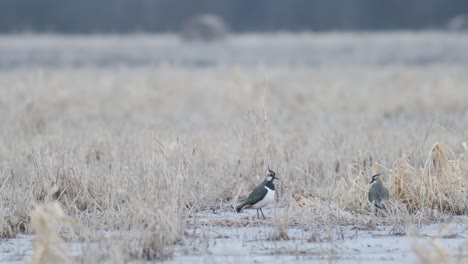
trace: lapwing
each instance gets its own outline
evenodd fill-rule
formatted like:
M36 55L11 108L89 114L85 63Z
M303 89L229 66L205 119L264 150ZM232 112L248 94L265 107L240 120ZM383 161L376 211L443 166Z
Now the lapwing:
M370 184L372 184L368 194L368 199L370 203L374 205L377 209L386 209L386 203L389 199L389 192L388 190L383 184L380 177L381 173L378 173L380 174L373 175Z
M265 220L265 217L261 208L265 207L273 203L275 196L275 187L273 181L275 179L279 179L275 176L275 172L269 169L267 171L267 176L265 180L251 192L245 201L238 205L236 209L237 213L244 209L251 208L257 209L257 218L259 218L259 210Z

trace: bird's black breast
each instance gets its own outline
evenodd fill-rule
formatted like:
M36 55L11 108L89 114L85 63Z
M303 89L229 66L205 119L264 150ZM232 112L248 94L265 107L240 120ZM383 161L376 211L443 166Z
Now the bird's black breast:
M272 181L267 181L265 185L266 187L272 190L275 190L275 187Z

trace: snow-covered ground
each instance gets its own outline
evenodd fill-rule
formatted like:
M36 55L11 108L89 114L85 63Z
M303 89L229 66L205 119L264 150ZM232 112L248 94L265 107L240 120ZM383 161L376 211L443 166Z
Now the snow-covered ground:
M266 220L252 218L246 226L230 226L210 225L207 218L201 220L200 225L187 229L187 236L184 245L175 246L174 256L164 262L169 263L289 263L293 261L300 263L330 263L414 263L421 259L417 254L419 248L429 259L441 258L448 263L468 263L468 217L456 217L449 223L438 223L427 225L408 225L397 231L394 226L378 226L374 229L365 229L353 226L340 226L320 227L315 230L307 230L297 227L291 227L287 229L288 240L272 240L277 228L272 226L271 219L267 216ZM13 239L5 239L0 241L0 263L22 263L32 255L32 243L33 237L23 235ZM85 243L66 243L68 254L76 256L83 254L90 245ZM246 217L224 212L215 222L219 223L220 217Z

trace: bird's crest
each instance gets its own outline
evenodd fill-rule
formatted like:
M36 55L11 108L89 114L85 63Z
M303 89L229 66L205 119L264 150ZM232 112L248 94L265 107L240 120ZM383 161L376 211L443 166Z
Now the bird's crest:
M267 172L267 180L269 181L273 181L275 179L279 179L276 177L276 173L268 167Z
M370 183L368 184L371 184L377 181L378 177L383 173L378 173L380 174L373 175Z

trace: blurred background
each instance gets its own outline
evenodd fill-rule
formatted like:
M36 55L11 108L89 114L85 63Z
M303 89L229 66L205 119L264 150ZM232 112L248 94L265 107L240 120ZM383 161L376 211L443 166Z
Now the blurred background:
M452 27L461 26L464 14L468 13L468 0L365 0L286 0L196 0L79 0L1 0L0 5L0 32L22 32L27 31L42 32L79 33L168 32L178 31L183 21L194 14L207 13L215 14L225 21L232 32L289 31L362 30L435 29L443 29L453 23Z
M468 0L415 0L411 1L395 0L349 0L345 1L331 0L259 0L255 1L245 0L80 0L2 0L0 4L0 69L16 67L111 66L147 66L178 65L202 67L226 65L312 66L335 65L418 65L449 64L466 65L468 61Z

